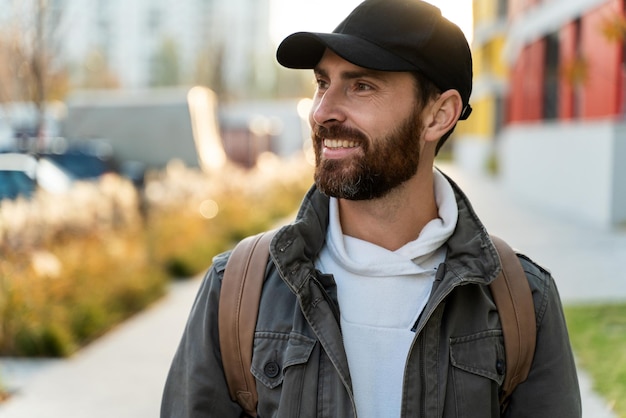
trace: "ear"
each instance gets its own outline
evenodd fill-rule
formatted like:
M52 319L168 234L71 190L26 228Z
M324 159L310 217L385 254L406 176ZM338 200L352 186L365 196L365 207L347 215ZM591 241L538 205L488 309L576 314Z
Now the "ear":
M423 137L427 142L431 141L436 142L446 133L452 129L459 119L462 109L462 100L457 90L448 90L441 94L438 98L426 106L424 117L424 128Z

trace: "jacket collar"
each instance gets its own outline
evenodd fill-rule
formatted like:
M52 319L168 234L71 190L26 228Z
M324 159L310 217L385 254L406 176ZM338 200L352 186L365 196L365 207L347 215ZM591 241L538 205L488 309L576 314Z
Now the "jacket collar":
M315 269L313 264L325 241L328 219L329 199L313 186L305 196L295 221L281 229L273 240L270 250L271 255L283 280L297 293L302 287ZM487 284L494 280L500 270L500 264L497 253L485 228L474 211L468 199L456 183L446 176L455 193L459 212L457 226L453 234L447 242L447 255L444 275L438 275L439 280L452 286L471 282Z
M446 176L452 186L456 196L459 214L457 226L454 233L447 242L446 273L455 275L460 281L488 284L496 278L501 268L499 258L495 248L487 231L475 212L468 198L454 181Z

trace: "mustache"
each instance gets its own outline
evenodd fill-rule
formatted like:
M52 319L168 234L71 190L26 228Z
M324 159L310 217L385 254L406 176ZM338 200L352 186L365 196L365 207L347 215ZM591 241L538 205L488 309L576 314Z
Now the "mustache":
M313 129L313 133L317 138L334 139L343 139L357 141L362 143L366 143L367 139L364 133L357 129L351 128L341 125L333 125L328 127L319 125L316 125Z

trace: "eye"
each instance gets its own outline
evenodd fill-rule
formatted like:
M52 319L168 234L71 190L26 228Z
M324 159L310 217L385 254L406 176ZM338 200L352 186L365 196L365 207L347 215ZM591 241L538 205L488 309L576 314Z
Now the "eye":
M369 84L362 82L358 82L355 87L357 91L364 92L370 91L373 90L373 86Z
M317 87L318 91L321 90L325 90L327 89L329 84L328 83L325 79L320 78L316 78L315 82L316 82Z

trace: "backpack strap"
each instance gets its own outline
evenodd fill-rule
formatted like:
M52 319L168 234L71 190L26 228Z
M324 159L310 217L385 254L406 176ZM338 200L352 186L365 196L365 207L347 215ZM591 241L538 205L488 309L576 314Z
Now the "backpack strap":
M260 300L269 254L269 245L277 230L273 230L244 239L233 249L226 266L223 278L219 304L218 321L220 344L224 371L231 399L239 404L249 416L256 417L256 408L258 401L255 378L251 373L252 350ZM536 321L532 294L525 273L515 252L506 242L496 236L491 236L503 268L497 277L489 286L500 317L504 339L506 362L506 372L501 394L500 403L504 411L508 404L508 400L517 385L527 378L533 359L536 341Z
M508 400L517 385L526 380L533 360L536 342L536 322L533 298L527 278L515 251L503 240L495 236L491 236L501 262L502 270L495 280L489 285L500 317L504 339L506 362L506 372L501 394L500 403L504 410L508 404Z
M250 373L251 365L253 344L259 305L269 256L269 245L276 231L270 231L244 239L234 248L226 265L221 287L218 316L218 322L220 345L223 367L231 398L239 404L249 416L256 417L256 410L258 398L254 376Z

